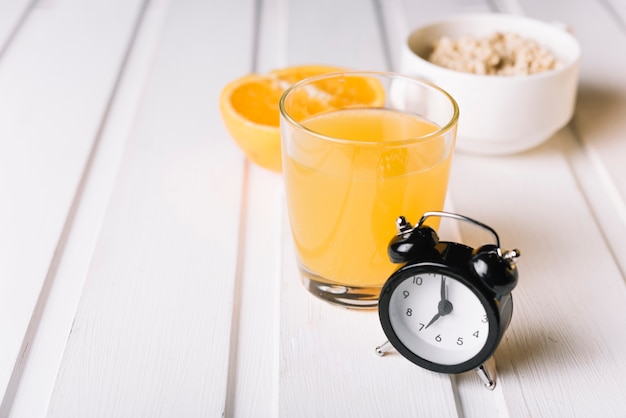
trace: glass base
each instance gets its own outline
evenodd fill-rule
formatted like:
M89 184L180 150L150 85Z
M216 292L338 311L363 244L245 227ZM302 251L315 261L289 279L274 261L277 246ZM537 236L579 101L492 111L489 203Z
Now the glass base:
M315 296L329 303L352 309L373 309L377 307L381 287L365 287L347 286L329 282L320 277L300 268L301 278L302 282L306 289Z

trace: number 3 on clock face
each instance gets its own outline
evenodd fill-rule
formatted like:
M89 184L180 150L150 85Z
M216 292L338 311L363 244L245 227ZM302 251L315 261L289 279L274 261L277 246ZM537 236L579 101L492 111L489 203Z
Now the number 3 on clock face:
M412 362L430 370L446 373L459 373L478 367L493 353L500 339L499 326L500 319L497 307L479 291L458 274L443 267L435 267L431 265L422 270L418 267L401 270L392 276L381 293L380 307L389 314L381 316L383 328L393 346Z

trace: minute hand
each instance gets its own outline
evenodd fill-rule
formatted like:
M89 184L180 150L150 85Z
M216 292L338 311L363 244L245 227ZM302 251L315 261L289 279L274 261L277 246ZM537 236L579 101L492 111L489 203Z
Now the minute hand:
M440 294L441 292L441 299L438 305L438 313L441 317L449 314L453 311L453 306L451 302L447 298L447 292L446 277L442 275Z

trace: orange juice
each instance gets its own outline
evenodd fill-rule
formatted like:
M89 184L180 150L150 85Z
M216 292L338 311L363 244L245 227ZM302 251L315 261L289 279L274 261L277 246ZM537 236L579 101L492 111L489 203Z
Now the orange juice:
M317 280L359 288L380 288L397 266L391 263L387 255L387 245L396 232L395 219L401 215L416 223L424 212L442 209L446 192L453 144L442 136L437 125L413 115L394 110L374 108L336 110L311 117L300 122L306 129L292 131L284 152L283 166L290 220L299 263L304 272Z

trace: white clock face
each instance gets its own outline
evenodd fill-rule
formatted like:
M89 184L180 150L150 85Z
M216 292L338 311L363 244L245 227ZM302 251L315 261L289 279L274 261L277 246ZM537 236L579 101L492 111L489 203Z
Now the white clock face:
M489 331L488 317L484 307L476 295L462 283L444 274L429 272L412 276L404 280L394 290L389 303L390 322L399 340L412 352L422 358L431 362L444 365L453 365L465 362L477 355L486 344Z

